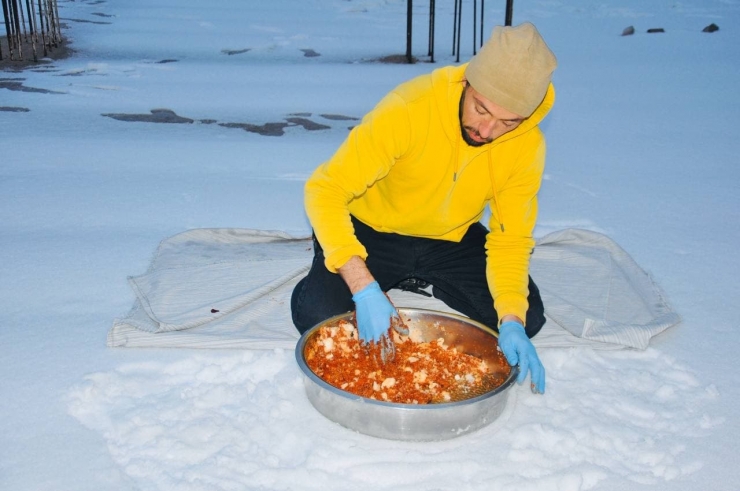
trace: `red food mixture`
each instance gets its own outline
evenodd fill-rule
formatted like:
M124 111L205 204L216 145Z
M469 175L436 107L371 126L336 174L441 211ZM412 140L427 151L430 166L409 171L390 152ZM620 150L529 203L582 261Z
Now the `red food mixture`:
M481 359L458 351L444 344L443 337L431 342L415 342L391 329L396 355L383 363L379 344L360 343L355 325L348 320L341 320L330 325L322 326L306 345L305 356L307 364L314 373L330 385L362 397L395 403L412 404L441 403L462 400L479 395L501 385L510 374L510 367L502 355L494 360L499 366L491 367Z

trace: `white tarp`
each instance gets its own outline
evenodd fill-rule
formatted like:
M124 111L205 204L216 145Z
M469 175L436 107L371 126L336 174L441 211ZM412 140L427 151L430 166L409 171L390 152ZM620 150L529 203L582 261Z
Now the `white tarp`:
M108 345L114 347L246 348L253 349L294 348L299 335L291 323L290 298L293 287L308 271L313 255L311 239L292 237L284 233L243 229L195 229L166 239L159 246L146 274L128 278L137 298L126 318L116 320L108 335ZM650 338L679 322L681 318L667 303L660 289L620 246L602 234L578 229L565 229L539 239L532 257L530 272L541 291L548 321L543 329L533 340L537 347L593 346L600 349L647 348ZM452 311L439 300L413 293L391 290L390 295L396 306Z

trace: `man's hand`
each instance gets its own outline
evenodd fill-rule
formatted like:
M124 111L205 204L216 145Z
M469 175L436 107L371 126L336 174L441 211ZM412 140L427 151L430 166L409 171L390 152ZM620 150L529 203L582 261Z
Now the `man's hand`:
M398 317L398 313L381 289L377 281L374 281L352 296L356 306L356 317L360 340L367 342L373 341L380 342L382 337L387 335L388 330L391 325L391 318Z
M531 384L532 392L537 393L544 394L545 390L545 372L534 347L527 335L522 324L515 321L506 321L499 327L499 345L510 365L520 364L520 372L517 378L517 383L522 384L526 378L528 372L531 372Z
M351 290L356 307L356 319L360 340L368 343L372 341L380 344L382 361L391 360L395 357L395 346L392 340L388 335L388 330L391 325L401 334L409 335L408 331L402 323L397 311L388 298L383 292L369 271L364 261L358 256L353 256L342 266L337 270Z

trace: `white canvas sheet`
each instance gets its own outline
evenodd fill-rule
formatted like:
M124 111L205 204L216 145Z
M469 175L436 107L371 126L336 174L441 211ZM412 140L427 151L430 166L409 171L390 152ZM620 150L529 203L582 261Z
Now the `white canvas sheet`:
M293 349L299 335L291 323L290 298L293 287L309 270L313 253L310 238L296 238L280 232L239 229L195 229L168 238L160 244L146 273L128 279L137 297L133 307L125 318L116 320L108 335L108 345L112 347L143 347ZM681 318L667 303L660 289L623 249L604 235L584 230L566 229L539 239L531 260L531 274L541 291L548 321L543 329L533 340L537 347L591 346L598 349L647 348L650 338L679 322ZM412 307L455 312L438 300L413 293L391 290L390 295L397 307Z

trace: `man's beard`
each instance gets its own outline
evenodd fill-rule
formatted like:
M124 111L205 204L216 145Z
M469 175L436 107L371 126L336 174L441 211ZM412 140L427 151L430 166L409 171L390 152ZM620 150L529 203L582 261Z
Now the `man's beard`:
M470 146L475 147L480 147L490 142L484 141L476 141L472 139L463 125L463 108L468 85L466 86L462 92L459 104L459 109L458 113L461 135L464 141Z

